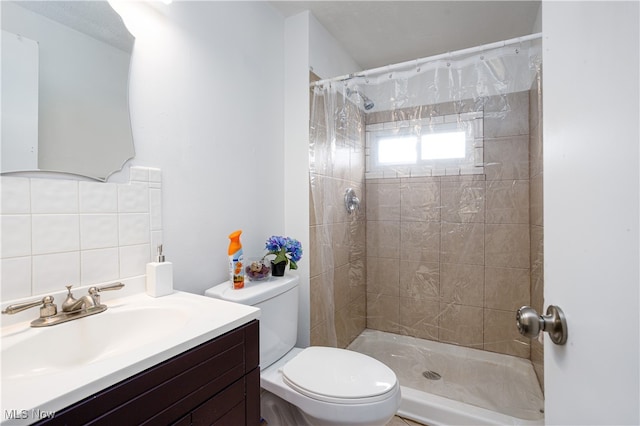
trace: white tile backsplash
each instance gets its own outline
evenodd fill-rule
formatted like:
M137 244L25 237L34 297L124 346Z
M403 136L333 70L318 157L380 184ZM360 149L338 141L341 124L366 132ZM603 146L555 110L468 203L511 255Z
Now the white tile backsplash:
M78 213L79 209L79 190L78 181L74 181L50 179L31 179L31 214L38 214L65 213Z
M154 183L161 183L161 169L155 168L149 168L149 182Z
M146 272L146 264L151 260L150 251L150 244L140 244L142 245L122 246L119 249L120 273L121 276L129 277L139 275L144 275Z
M87 250L111 247L118 247L118 214L80 214L80 249Z
M82 285L90 285L112 281L116 281L119 277L119 251L117 247L94 250L85 250L81 252L80 266L81 274L80 280Z
M130 183L124 184L4 176L0 177L1 206L0 225L1 236L0 257L2 262L1 281L2 302L59 291L66 285L80 286L111 282L144 275L146 264L151 260L157 245L162 243L161 170L137 166L130 169Z
M31 281L32 259L30 255L23 257L15 257L1 260L0 280L2 281L2 293L1 295L3 300L11 300L26 297L31 295Z
M148 184L136 183L132 183L129 185L118 185L118 210L120 213L124 213L149 212L149 193Z
M26 256L31 255L31 215L3 215L0 226L0 230L2 238L0 249L0 255L2 258L22 256Z
M149 182L149 168L134 166L130 168L130 181L133 182Z
M80 213L116 213L118 210L118 185L93 182L80 182L79 189L80 197L79 195Z
M30 180L26 178L10 177L4 177L2 180L2 194L0 207L2 214L26 214L30 213Z
M149 200L150 222L150 228L152 231L162 229L161 201L161 189L156 189L150 188L148 192L149 194Z
M46 215L32 215L32 254L35 255L61 252L80 251L80 238L79 215L75 214L48 214Z
M80 286L80 251L73 252L57 253L37 256L33 256L33 266L32 289L33 295L37 295L57 291L67 285Z
M150 239L149 213L124 213L119 215L119 242L121 246L149 243Z

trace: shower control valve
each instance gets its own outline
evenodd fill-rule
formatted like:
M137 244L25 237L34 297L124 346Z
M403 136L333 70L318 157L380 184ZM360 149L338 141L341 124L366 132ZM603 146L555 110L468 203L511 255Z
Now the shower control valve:
M553 343L560 345L564 345L567 340L567 325L565 316L562 310L558 306L550 305L547 309L546 315L539 315L533 307L525 306L521 307L516 313L516 325L520 333L526 337L533 338L537 337L540 332L548 332Z
M360 209L360 201L355 192L354 188L348 188L345 192L344 198L344 202L347 213L350 215L354 213Z

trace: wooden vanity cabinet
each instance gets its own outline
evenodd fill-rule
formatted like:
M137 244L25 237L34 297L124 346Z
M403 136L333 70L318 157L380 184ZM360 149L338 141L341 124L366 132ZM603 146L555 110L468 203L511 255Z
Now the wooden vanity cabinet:
M259 333L257 319L253 321L156 365L56 413L54 417L37 423L44 425L155 425L259 425L260 419Z

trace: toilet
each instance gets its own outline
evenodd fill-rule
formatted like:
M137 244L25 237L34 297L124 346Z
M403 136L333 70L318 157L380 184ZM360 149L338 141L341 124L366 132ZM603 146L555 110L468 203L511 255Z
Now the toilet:
M242 289L234 290L228 281L204 291L206 296L257 307L261 309L260 320L260 345L261 387L265 390L296 407L302 417L311 425L343 425L363 426L384 425L395 415L401 400L400 386L394 372L384 364L366 355L339 348L313 346L306 348L295 348L297 334L299 277L291 274L284 277L272 277L266 281L248 281Z

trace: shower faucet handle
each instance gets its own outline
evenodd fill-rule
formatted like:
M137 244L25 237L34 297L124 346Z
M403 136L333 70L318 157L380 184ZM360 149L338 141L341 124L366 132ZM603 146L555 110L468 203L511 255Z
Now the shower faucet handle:
M350 215L360 209L360 201L355 192L354 188L347 188L345 192L344 199L345 208L348 214Z
M536 310L528 306L522 306L516 313L516 325L520 333L526 337L533 338L537 337L540 332L548 332L553 343L560 345L565 345L568 336L566 319L562 310L558 307L550 304L547 309L546 315L539 315Z

